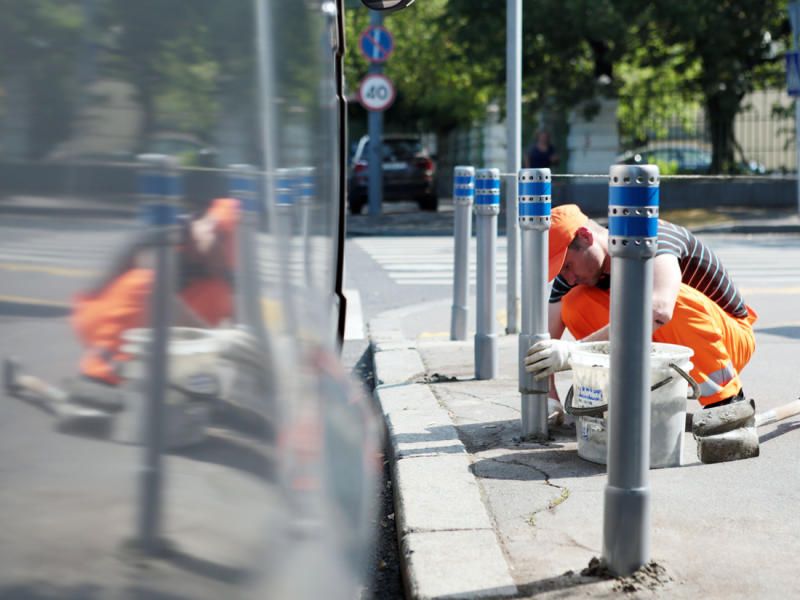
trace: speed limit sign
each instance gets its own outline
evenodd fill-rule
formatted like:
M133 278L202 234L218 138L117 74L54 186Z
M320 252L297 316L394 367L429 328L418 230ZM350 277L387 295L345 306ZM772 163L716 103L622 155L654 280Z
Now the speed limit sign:
M359 101L367 110L374 111L383 111L390 107L394 101L396 93L392 83L386 76L379 74L369 74L362 79L359 88Z

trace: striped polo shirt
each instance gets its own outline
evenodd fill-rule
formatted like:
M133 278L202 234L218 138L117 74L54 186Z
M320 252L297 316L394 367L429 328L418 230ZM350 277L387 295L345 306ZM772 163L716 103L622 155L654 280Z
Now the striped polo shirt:
M744 300L724 266L714 252L685 228L659 219L657 255L669 254L675 256L678 260L682 276L682 282L699 291L715 302L724 310L735 317L746 317L748 313ZM572 287L559 274L554 281L550 297L550 303L557 303ZM607 276L598 281L597 288L608 289L610 282Z

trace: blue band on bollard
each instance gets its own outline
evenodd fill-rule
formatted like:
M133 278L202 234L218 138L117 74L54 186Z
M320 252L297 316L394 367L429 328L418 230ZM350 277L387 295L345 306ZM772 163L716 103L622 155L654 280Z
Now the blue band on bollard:
M500 186L500 179L475 179L475 185L476 189L481 190L499 190Z
M650 217L634 216L610 216L608 220L608 228L610 236L621 237L634 237L639 238L643 237L656 238L658 234L658 218L655 216Z
M175 224L178 220L178 211L177 207L170 204L153 203L144 205L140 210L140 218L146 225L162 226Z
M455 176L454 181L454 185L470 185L474 183L474 176Z
M286 206L294 204L295 199L292 190L279 189L277 195L277 204L279 205Z
M146 172L139 175L138 179L139 193L144 195L164 197L175 197L180 196L182 191L180 179L177 175L169 175L161 173Z
M475 194L475 190L472 188L455 188L454 193L455 197L473 197Z
M518 187L518 196L547 196L551 195L551 182L524 182L520 181Z
M478 193L475 197L475 203L478 205L499 205L500 201L500 195L496 193L486 194L488 193Z
M243 192L257 192L257 185L254 178L240 176L238 177L231 177L229 180L229 192L234 195Z
M658 206L659 202L659 187L631 187L609 186L609 205L635 207L654 206Z
M518 206L518 213L520 217L549 217L551 214L551 202L520 202Z
M259 206L256 200L249 198L238 198L242 210L246 212L258 212Z

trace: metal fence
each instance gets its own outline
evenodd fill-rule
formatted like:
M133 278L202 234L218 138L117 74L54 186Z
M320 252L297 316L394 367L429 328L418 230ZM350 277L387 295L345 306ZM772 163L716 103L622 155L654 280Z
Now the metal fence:
M620 98L619 125L620 144L623 151L645 151L656 154L656 158L667 162L680 161L682 170L701 172L705 161L710 161L711 143L708 119L703 105L695 99L676 97L659 104L669 106L670 110L643 110L639 98ZM758 90L745 97L734 123L734 133L737 146L735 153L736 158L755 172L792 172L797 170L793 101L784 90Z

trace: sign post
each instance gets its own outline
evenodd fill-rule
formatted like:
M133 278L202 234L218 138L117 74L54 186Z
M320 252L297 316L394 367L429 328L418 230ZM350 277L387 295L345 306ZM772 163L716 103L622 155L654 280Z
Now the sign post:
M521 138L522 12L522 0L507 0L506 51L507 131L506 171L517 175L520 168ZM520 227L518 220L517 179L508 179L505 188L507 255L507 274L506 303L507 322L506 333L513 334L519 332L518 321L520 298L518 283L520 240Z
M382 75L382 66L393 50L393 38L383 26L383 13L372 10L370 26L362 32L359 41L359 48L366 59L371 63L369 74L362 80L359 91L360 102L369 111L368 120L369 149L368 154L368 211L370 216L378 216L382 213L383 162L382 158L383 112L394 102L394 89L390 80Z
M800 51L798 48L798 37L800 37L800 1L795 0L788 3L788 9L792 31L792 50L786 53L787 87L788 94L795 99L795 118L797 161L797 199L798 213L800 213L800 97L800 62Z

